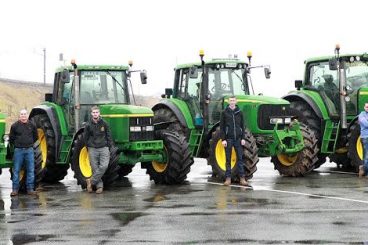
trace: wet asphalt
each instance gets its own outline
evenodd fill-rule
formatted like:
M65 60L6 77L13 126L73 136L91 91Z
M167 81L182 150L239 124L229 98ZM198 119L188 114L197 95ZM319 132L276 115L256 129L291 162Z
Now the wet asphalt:
M337 170L333 164L325 164L318 170L303 178L292 178L282 177L274 170L269 158L264 158L259 162L258 169L251 181L252 189L236 186L226 187L211 178L211 170L203 159L196 159L188 178L188 183L181 186L163 186L155 185L137 164L130 175L102 194L89 194L76 185L72 172L58 185L44 185L44 189L37 197L22 195L10 199L11 185L9 173L6 169L0 177L0 244L120 244L129 242L139 244L191 244L195 243L206 244L240 243L245 244L344 244L348 243L361 244L368 240L368 179L359 179L355 175Z

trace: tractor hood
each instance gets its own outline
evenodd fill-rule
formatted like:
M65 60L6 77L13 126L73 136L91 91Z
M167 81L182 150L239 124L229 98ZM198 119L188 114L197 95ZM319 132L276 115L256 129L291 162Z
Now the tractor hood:
M153 112L150 108L132 105L114 104L107 104L105 105L100 105L101 116L104 117L147 117L152 116L153 118Z
M237 100L239 106L243 104L262 104L279 105L283 105L290 104L288 101L283 99L265 96L261 96L245 95L243 96L236 96ZM225 102L227 105L228 101L228 97L225 98Z

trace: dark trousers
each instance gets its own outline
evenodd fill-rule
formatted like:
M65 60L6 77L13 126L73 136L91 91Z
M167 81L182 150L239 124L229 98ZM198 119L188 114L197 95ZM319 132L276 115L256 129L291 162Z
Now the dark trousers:
M26 165L27 166L25 166L27 174L26 179L26 185L27 191L33 191L34 187L35 176L34 173L34 152L33 147L29 147L31 148L15 148L14 152L13 161L13 170L12 168L13 176L13 182L12 187L13 191L18 191L19 189L19 174L23 165L24 161Z
M226 154L226 167L225 178L230 178L231 176L231 158L232 148L234 147L236 153L237 159L236 165L238 172L239 177L243 177L245 176L243 162L243 148L241 145L241 140L237 140L227 139L227 146L225 150Z

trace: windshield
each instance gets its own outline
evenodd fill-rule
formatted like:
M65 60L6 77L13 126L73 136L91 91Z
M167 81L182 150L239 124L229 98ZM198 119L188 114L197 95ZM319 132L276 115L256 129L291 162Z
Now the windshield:
M213 99L217 99L221 98L226 95L240 95L249 94L248 86L243 82L243 77L244 69L223 69L209 68L208 75L209 83L208 87Z
M80 104L97 104L120 103L124 104L128 103L128 99L129 97L126 80L126 73L123 71L81 71L80 80Z
M325 99L331 114L334 114L340 111L340 103L339 86L339 82L336 70L331 70L330 71L328 61L314 64L309 67L309 78L305 84L310 87L318 90ZM353 92L349 96L351 99L351 101L347 102L347 114L355 114L357 109L357 91L362 87L368 86L368 69L367 62L357 61L352 62L344 62L346 80L346 84L352 88Z

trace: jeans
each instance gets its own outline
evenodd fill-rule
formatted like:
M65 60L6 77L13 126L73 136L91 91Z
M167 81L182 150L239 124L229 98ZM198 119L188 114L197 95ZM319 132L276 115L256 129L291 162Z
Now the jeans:
M88 151L90 163L92 168L92 174L91 183L97 187L95 188L102 188L103 186L102 176L104 175L109 165L110 155L109 149L108 147L96 148L88 147Z
M25 162L26 166L25 165L27 175L26 178L26 185L27 191L33 191L34 189L34 183L35 179L34 172L34 152L33 147L28 147L30 148L15 148L14 152L13 163L13 171L12 169L13 177L13 182L12 187L13 191L18 191L19 189L19 174L24 162Z
M241 178L245 176L243 162L243 148L241 144L241 140L237 140L227 139L227 146L225 150L226 154L226 167L225 178L230 178L231 176L231 159L232 147L234 147L236 153L237 159L236 165L237 167L239 177L241 177Z
M361 138L361 140L363 147L363 163L364 171L366 174L367 176L368 170L368 138Z

